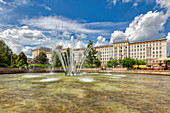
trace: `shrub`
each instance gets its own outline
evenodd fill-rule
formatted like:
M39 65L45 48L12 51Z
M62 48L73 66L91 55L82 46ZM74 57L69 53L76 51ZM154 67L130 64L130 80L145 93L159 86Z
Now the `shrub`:
M8 67L8 65L4 63L0 63L0 67Z
M90 65L89 68L96 68L98 66L94 65Z
M43 68L47 68L49 66L45 64L32 64L28 67L36 67Z

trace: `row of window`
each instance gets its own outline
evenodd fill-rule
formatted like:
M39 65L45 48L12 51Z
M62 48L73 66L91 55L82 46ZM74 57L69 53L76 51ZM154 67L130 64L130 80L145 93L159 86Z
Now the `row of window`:
M143 44L139 45L131 46L132 48L141 47L146 47L153 46L157 45L155 46L162 45L162 43L154 43L152 44L147 44L141 45Z
M134 58L143 59L141 58L145 59L147 57L143 56L144 57L140 56L131 56L131 58L132 58L136 59ZM162 55L153 55L152 58L162 58ZM151 58L150 56L149 58Z

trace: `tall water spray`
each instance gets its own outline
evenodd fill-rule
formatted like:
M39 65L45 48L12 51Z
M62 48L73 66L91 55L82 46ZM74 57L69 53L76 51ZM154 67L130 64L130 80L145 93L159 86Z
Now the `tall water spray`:
M70 45L70 50L69 54L66 49L65 56L64 54L61 50L56 48L56 50L55 50L58 56L60 61L61 61L62 66L65 72L65 75L68 76L75 76L80 75L80 71L86 58L88 54L89 50L91 50L91 47L84 49L84 51L80 54L82 54L80 60L80 66L76 67L76 63L74 53L75 53L74 49L75 45L74 38L75 37L71 36Z

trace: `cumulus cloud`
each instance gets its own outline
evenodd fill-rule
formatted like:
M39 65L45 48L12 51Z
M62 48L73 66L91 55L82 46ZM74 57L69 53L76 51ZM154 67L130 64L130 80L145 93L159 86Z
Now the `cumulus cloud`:
M77 22L77 21L66 18L54 16L49 16L47 17L43 17L31 19L26 19L21 21L21 23L25 24L26 25L35 27L43 29L51 30L62 31L62 32L65 31L77 33L98 33L103 31L99 30L94 30L86 28L84 24Z
M79 40L76 44L75 47L76 49L85 48L86 47L86 43L85 45L82 41Z
M109 44L107 40L106 42L106 39L101 36L97 37L97 43L96 41L95 46L101 46L108 45Z
M114 31L111 35L110 44L114 43L112 42L114 41L118 41L125 40L126 36L124 32L122 31Z
M8 46L12 49L14 53L18 54L23 51L27 54L25 55L31 56L31 52L30 52L32 47L28 47L30 46L34 46L45 43L47 40L48 42L48 40L45 35L43 35L40 31L36 30L22 29L8 29L0 33L0 40L4 40Z
M141 14L140 16L135 17L134 21L132 21L132 22L126 30L125 33L127 37L131 40L144 40L156 38L161 37L165 36L164 35L162 32L164 29L164 24L166 23L167 19L167 18L164 14L163 12L158 12L154 11L156 12L149 11L148 13L144 15L145 14Z
M164 30L164 26L168 18L167 17L163 12L154 12L150 11L146 13L148 14L142 14L138 16L130 23L128 28L126 28L125 32L119 31L114 31L111 35L111 43L114 40L126 40L127 38L132 41L147 40L153 39L157 38L162 37L164 36L163 32Z

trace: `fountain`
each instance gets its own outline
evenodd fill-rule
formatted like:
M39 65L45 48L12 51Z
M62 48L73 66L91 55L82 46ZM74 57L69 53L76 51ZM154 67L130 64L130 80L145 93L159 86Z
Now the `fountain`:
M59 58L59 60L60 60L66 76L75 76L80 75L80 71L83 65L83 63L84 63L89 51L90 49L91 51L92 46L89 46L91 47L85 49L84 52L80 53L82 54L80 59L81 63L80 61L80 66L76 67L76 62L74 56L74 48L75 44L74 42L74 38L75 37L71 36L70 45L70 50L69 54L66 50L66 54L64 57L64 55L61 50L62 49L57 49L56 47L55 51L57 54Z

